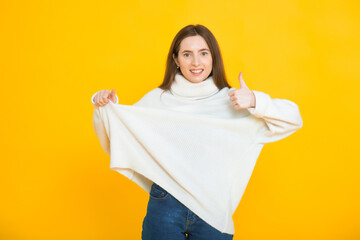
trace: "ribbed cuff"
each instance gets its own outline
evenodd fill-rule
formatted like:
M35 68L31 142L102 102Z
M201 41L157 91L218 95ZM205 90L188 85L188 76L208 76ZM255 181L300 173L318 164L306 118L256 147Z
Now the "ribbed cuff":
M254 93L255 97L256 104L255 108L248 108L249 112L255 116L257 117L261 117L265 115L266 111L266 110L270 96L268 94L258 91L253 90L252 92Z

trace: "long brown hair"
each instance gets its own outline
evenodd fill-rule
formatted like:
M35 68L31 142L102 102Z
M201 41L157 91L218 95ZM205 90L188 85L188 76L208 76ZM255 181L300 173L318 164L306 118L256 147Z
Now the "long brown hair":
M165 91L170 89L175 77L176 73L181 73L180 69L177 69L177 66L173 58L173 53L177 59L180 48L180 44L183 39L190 36L195 36L199 35L203 37L209 47L211 53L212 59L212 70L209 76L213 76L214 84L220 89L227 87L232 88L227 81L222 58L219 46L214 36L209 29L202 25L198 24L194 25L190 25L186 26L179 31L173 40L167 57L165 75L162 84L158 87Z

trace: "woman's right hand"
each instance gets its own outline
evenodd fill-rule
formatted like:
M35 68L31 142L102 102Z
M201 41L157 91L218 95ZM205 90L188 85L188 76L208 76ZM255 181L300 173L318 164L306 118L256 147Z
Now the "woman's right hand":
M94 99L94 100L93 104L98 107L104 106L111 101L114 103L115 103L116 99L115 93L115 89L114 89L111 91L107 90L101 90L95 94Z

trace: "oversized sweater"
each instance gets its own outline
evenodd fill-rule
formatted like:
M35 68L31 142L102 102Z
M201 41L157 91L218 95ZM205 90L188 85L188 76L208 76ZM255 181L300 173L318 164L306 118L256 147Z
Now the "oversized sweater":
M111 102L101 107L94 106L93 127L103 149L110 157L110 168L127 177L149 193L154 181L206 222L223 233L234 234L235 232L232 216L240 202L252 173L258 157L264 145L285 138L303 126L298 106L294 102L284 99L273 99L266 93L253 90L256 100L256 107L246 109L234 109L228 95L229 91L235 89L226 87L218 90L211 76L199 83L192 83L177 73L170 90L164 92L158 87L149 92L133 105L117 104L118 98L115 103Z

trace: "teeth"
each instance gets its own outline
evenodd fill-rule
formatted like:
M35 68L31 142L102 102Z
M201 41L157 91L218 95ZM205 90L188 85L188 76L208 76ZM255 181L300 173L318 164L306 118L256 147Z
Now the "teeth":
M190 70L191 72L198 73L202 72L204 70L200 70L194 71Z

